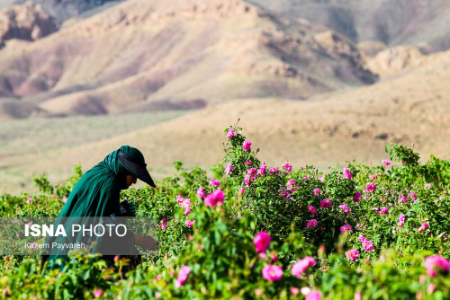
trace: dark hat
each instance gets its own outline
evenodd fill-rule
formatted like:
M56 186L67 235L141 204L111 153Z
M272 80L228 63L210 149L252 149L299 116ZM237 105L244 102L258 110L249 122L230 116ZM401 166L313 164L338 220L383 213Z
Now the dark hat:
M137 149L133 147L127 146L122 146L118 152L118 157L120 162L127 171L132 175L138 178L153 187L157 187L156 186L149 173L146 168L146 164L143 156L141 152ZM127 153L123 152L126 151Z

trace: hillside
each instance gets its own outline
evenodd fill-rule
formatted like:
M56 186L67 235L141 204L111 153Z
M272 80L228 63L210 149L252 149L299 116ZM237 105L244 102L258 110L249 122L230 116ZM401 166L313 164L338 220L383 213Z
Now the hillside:
M196 0L163 2L154 0L130 0L88 18L77 21L46 38L17 48L9 41L0 54L0 93L10 98L35 105L39 109L52 114L83 115L117 113L125 111L152 110L155 105L148 104L156 101L161 108L177 106L197 108L233 99L256 97L278 97L296 99L305 99L313 95L349 86L371 84L378 78L365 68L365 58L353 43L344 37L321 26L317 27L308 23L284 21L240 0L214 1L207 2Z
M9 6L14 5L21 5L25 3L31 3L40 5L54 17L60 24L67 20L74 17L78 17L90 11L105 8L110 6L124 1L124 0L55 0L2 0L0 3L0 10Z
M450 2L446 0L431 0L427 1L415 0L325 0L281 0L277 1L265 0L248 0L251 2L278 13L289 16L306 19L313 23L322 24L331 28L347 36L355 42L378 41L390 46L404 45L423 46L430 51L442 51L450 48Z
M0 166L7 169L9 175L5 180L26 183L26 179L21 174L32 171L48 171L55 180L68 175L74 164L80 162L87 170L103 158L105 154L125 144L133 145L141 149L148 158L150 170L159 179L172 173L174 160L182 160L188 167L199 166L206 168L221 161L223 153L224 129L241 118L239 124L244 127L246 137L253 142L253 149L260 148L259 158L271 165L279 166L286 161L296 165L313 165L323 168L336 165L343 166L348 159L355 159L367 162L374 161L378 162L387 157L383 147L389 142L415 145L415 149L421 153L423 160L432 154L442 157L448 157L450 126L448 99L450 88L447 81L450 75L450 51L428 57L421 66L416 65L399 73L394 77L367 87L318 95L306 101L297 101L276 99L242 99L220 104L164 122L121 135L34 154L11 155Z

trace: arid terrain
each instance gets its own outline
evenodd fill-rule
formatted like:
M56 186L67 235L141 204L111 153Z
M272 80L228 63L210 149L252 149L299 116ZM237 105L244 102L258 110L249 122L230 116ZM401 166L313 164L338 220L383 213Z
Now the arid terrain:
M182 160L187 167L209 167L221 161L223 155L224 129L238 120L254 149L260 148L259 159L277 167L287 161L298 167L312 164L326 171L329 166L342 166L350 159L378 163L387 156L383 149L387 143L413 144L425 160L431 154L448 157L450 125L449 103L450 53L444 26L439 34L435 29L446 22L449 5L442 1L432 1L425 7L418 1L405 12L401 23L385 13L385 23L367 12L367 1L352 5L352 1L285 1L292 9L266 2L174 0L165 2L153 0L130 0L108 7L93 9L89 15L70 17L64 22L50 14L45 19L54 18L57 29L38 39L13 38L5 40L0 52L0 183L6 191L18 192L32 190L31 173L47 172L52 181L65 180L75 164L81 163L86 170L104 158L106 154L124 144L134 145L145 153L152 175L158 180L173 172L173 161ZM390 26L388 40L370 33L369 20ZM343 30L345 24L333 25L341 16L342 11L353 12L353 30ZM377 6L379 17L388 7L399 9L391 0ZM15 16L14 28L36 28L36 24L19 24ZM315 12L321 7L327 7L327 18ZM412 20L415 15L422 22L415 28ZM367 14L366 23L362 22L362 13ZM433 38L428 31L435 30ZM305 7L298 15L299 7Z

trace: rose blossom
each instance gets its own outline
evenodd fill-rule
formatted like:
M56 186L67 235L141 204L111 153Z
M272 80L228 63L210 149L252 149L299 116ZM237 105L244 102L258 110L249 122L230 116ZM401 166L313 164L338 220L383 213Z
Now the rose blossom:
M230 128L227 133L226 137L229 139L230 139L235 135L235 131L234 130Z
M400 214L399 219L398 217L399 222L397 223L400 227L404 227L405 217L405 215L404 214Z
M103 293L103 290L102 289L98 289L98 290L93 291L93 293L95 297L95 298L99 298Z
M294 296L295 296L299 294L300 290L298 288L292 287L291 286L290 291Z
M205 193L203 188L204 187L200 186L197 191L197 193L196 193L198 197L203 198L205 197Z
M367 183L366 186L367 191L372 192L376 190L376 184L374 183Z
M217 205L222 205L223 203L224 197L224 193L222 190L218 189L212 193L207 195L205 198L204 203L205 201L205 206L210 206L214 207Z
M238 194L241 195L244 193L246 188L245 187L241 187L239 190Z
M185 224L188 228L191 228L192 226L195 222L195 220L187 220Z
M338 207L343 210L345 213L349 214L351 210L350 209L346 204L343 204Z
M378 176L375 174L373 174L369 176L369 179L372 181L378 179Z
M418 200L417 199L417 195L413 192L415 191L411 191L410 190L409 195L413 200L414 201Z
M321 292L317 291L313 291L311 292L306 296L305 300L320 300L322 299L322 295Z
M191 268L185 265L184 264L181 268L181 269L178 274L178 276L176 282L176 287L178 288L182 286L186 281L191 270Z
M231 163L229 164L228 164L224 172L226 174L230 174L232 172L233 166Z
M286 185L287 190L291 191L295 191L296 189L296 184L295 186L296 181L293 179L292 179L288 181Z
M314 258L310 256L308 256L296 262L291 268L291 274L298 278L300 278L303 273L310 267L313 267L316 263Z
M257 172L257 176L258 175L264 176L265 175L265 171L267 168L267 166L264 162L260 167Z
M262 269L262 273L263 277L264 278L269 281L275 281L280 280L283 274L283 271L281 267L276 265L267 265Z
M388 213L388 208L384 207L382 207L379 213L381 215L389 214Z
M424 223L419 227L418 231L422 233L424 231L429 227L429 224L426 222Z
M307 224L307 228L309 228L313 229L317 226L318 222L316 219L312 219L308 221Z
M390 161L386 160L381 161L384 162L382 163L386 165L384 166L389 166L391 164Z
M251 175L247 174L244 179L244 184L248 186L250 185L251 181Z
M352 226L348 224L345 225L340 228L340 232L351 231L353 230Z
M274 167L272 168L270 168L270 173L271 175L275 173L278 173L279 172L278 168Z
M404 203L407 203L408 201L407 197L402 194L400 194L400 198L402 199Z
M354 202L359 202L361 198L361 192L357 191L356 191L354 196L353 199Z
M310 204L307 208L310 213L314 216L318 214L315 208L311 205Z
M374 246L372 242L367 240L368 241L364 241L362 244L363 247L365 251L370 251L375 248L374 247Z
M250 141L246 140L245 140L243 144L243 148L245 151L249 151L251 148L252 143Z
M350 250L345 252L346 257L351 261L353 261L357 259L359 254L359 251L356 249L352 249Z
M288 164L290 163L285 163L282 167L286 172L286 174L289 174L292 170L292 165Z
M344 178L346 179L350 179L354 176L351 173L349 168L344 168L343 175Z
M210 178L210 183L212 186L216 186L216 187L220 186L220 181L216 180L212 178L211 180Z
M254 243L256 252L260 253L262 252L266 252L266 251L269 246L271 241L271 237L267 232L263 231L254 236Z
M320 207L323 208L327 208L331 206L332 205L332 201L331 201L327 199L326 200L322 200L320 203Z
M427 190L431 188L431 183L427 183L424 185L424 189Z
M316 195L319 195L320 193L320 189L319 188L315 188L313 192L315 196Z
M325 182L325 178L321 177L319 179L323 184Z
M366 238L363 236L359 236L358 241L363 242L368 241L367 238Z
M250 161L246 161L245 164L247 165L251 165L254 164Z
M437 273L438 272L442 274L448 274L448 273L450 269L450 261L443 257L438 255L434 255L434 256L427 257L423 267L425 267L427 271L427 275L431 277L435 277Z

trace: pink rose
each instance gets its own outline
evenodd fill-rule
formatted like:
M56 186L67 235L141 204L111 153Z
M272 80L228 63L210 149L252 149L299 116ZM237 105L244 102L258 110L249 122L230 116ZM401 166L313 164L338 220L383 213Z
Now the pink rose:
M295 191L297 187L295 184L297 182L293 179L292 179L288 181L286 186L287 190L291 191Z
M424 188L425 190L429 190L431 187L431 183L426 183L424 186Z
M282 167L286 172L286 174L288 174L292 171L292 167L289 163L285 163Z
M298 278L300 278L303 273L310 267L313 267L315 264L316 263L313 257L309 256L308 256L296 262L291 268L291 274L297 277Z
M186 281L191 270L191 268L185 265L183 265L180 270L178 274L178 276L176 282L176 287L178 288L182 286Z
M418 197L417 196L414 192L415 191L411 191L410 190L409 195L413 200L414 201L416 201Z
M230 128L227 133L226 136L229 140L230 139L235 135L235 131L234 130Z
M210 179L210 183L212 186L216 186L216 187L220 186L220 181L214 179Z
M275 174L273 173L278 173L279 172L278 168L272 167L274 168L270 168L270 175Z
M311 292L306 296L305 300L320 300L322 299L322 295L321 292L317 291L313 291Z
M232 172L233 166L231 163L229 164L228 164L224 172L226 174L230 174Z
M344 168L343 175L344 178L346 179L350 179L354 176L351 173L349 168Z
M362 244L363 247L365 251L370 251L375 248L374 247L374 246L372 242L370 241L364 241Z
M345 212L347 214L349 214L351 210L350 209L346 204L343 204L338 207Z
M388 208L384 207L382 207L379 213L381 215L383 215L388 214L389 210L388 212Z
M102 295L103 291L102 289L98 289L98 290L93 291L93 293L96 299L97 298L98 298Z
M315 208L311 205L310 204L307 208L310 213L314 216L318 214Z
M425 267L427 271L427 275L431 277L435 277L437 273L438 272L442 274L448 274L450 269L450 261L443 257L438 255L433 255L435 256L427 257L423 267Z
M402 199L404 203L407 203L408 201L407 197L402 194L400 194L400 198Z
M195 221L196 220L187 220L185 224L188 228L190 228L194 225Z
M357 191L356 192L353 198L354 203L355 202L359 202L361 198L361 192Z
M200 186L197 191L197 193L196 193L198 197L203 198L205 197L205 193L203 187Z
M319 188L315 188L313 192L315 196L316 195L319 195L320 193L320 189Z
M271 241L271 237L267 232L263 231L254 236L254 243L256 252L260 253L262 252L266 252L266 251L269 246Z
M359 254L359 251L356 249L352 249L350 250L345 252L346 257L351 261L353 261L357 259Z
M277 281L281 279L283 274L283 271L281 267L276 265L267 265L262 269L262 273L263 277L264 278L269 281Z
M332 205L332 201L325 199L327 200L322 200L320 203L320 207L323 208L327 208L331 206Z
M224 200L224 193L222 190L218 189L211 194L209 194L206 196L204 201L206 206L210 206L214 207L217 205L222 205Z
M340 232L351 231L353 230L352 226L348 224L345 225L340 228Z
M390 161L386 160L381 161L384 162L382 163L386 165L384 166L389 166L391 164Z
M243 144L243 148L245 151L249 151L251 148L252 143L250 141L246 140L245 140Z
M424 231L429 227L429 224L426 222L424 223L419 227L418 231L422 233Z
M376 190L376 184L374 183L367 183L366 186L367 191L372 192Z
M318 225L318 221L316 219L312 219L308 221L307 224L307 228L309 228L313 229Z

